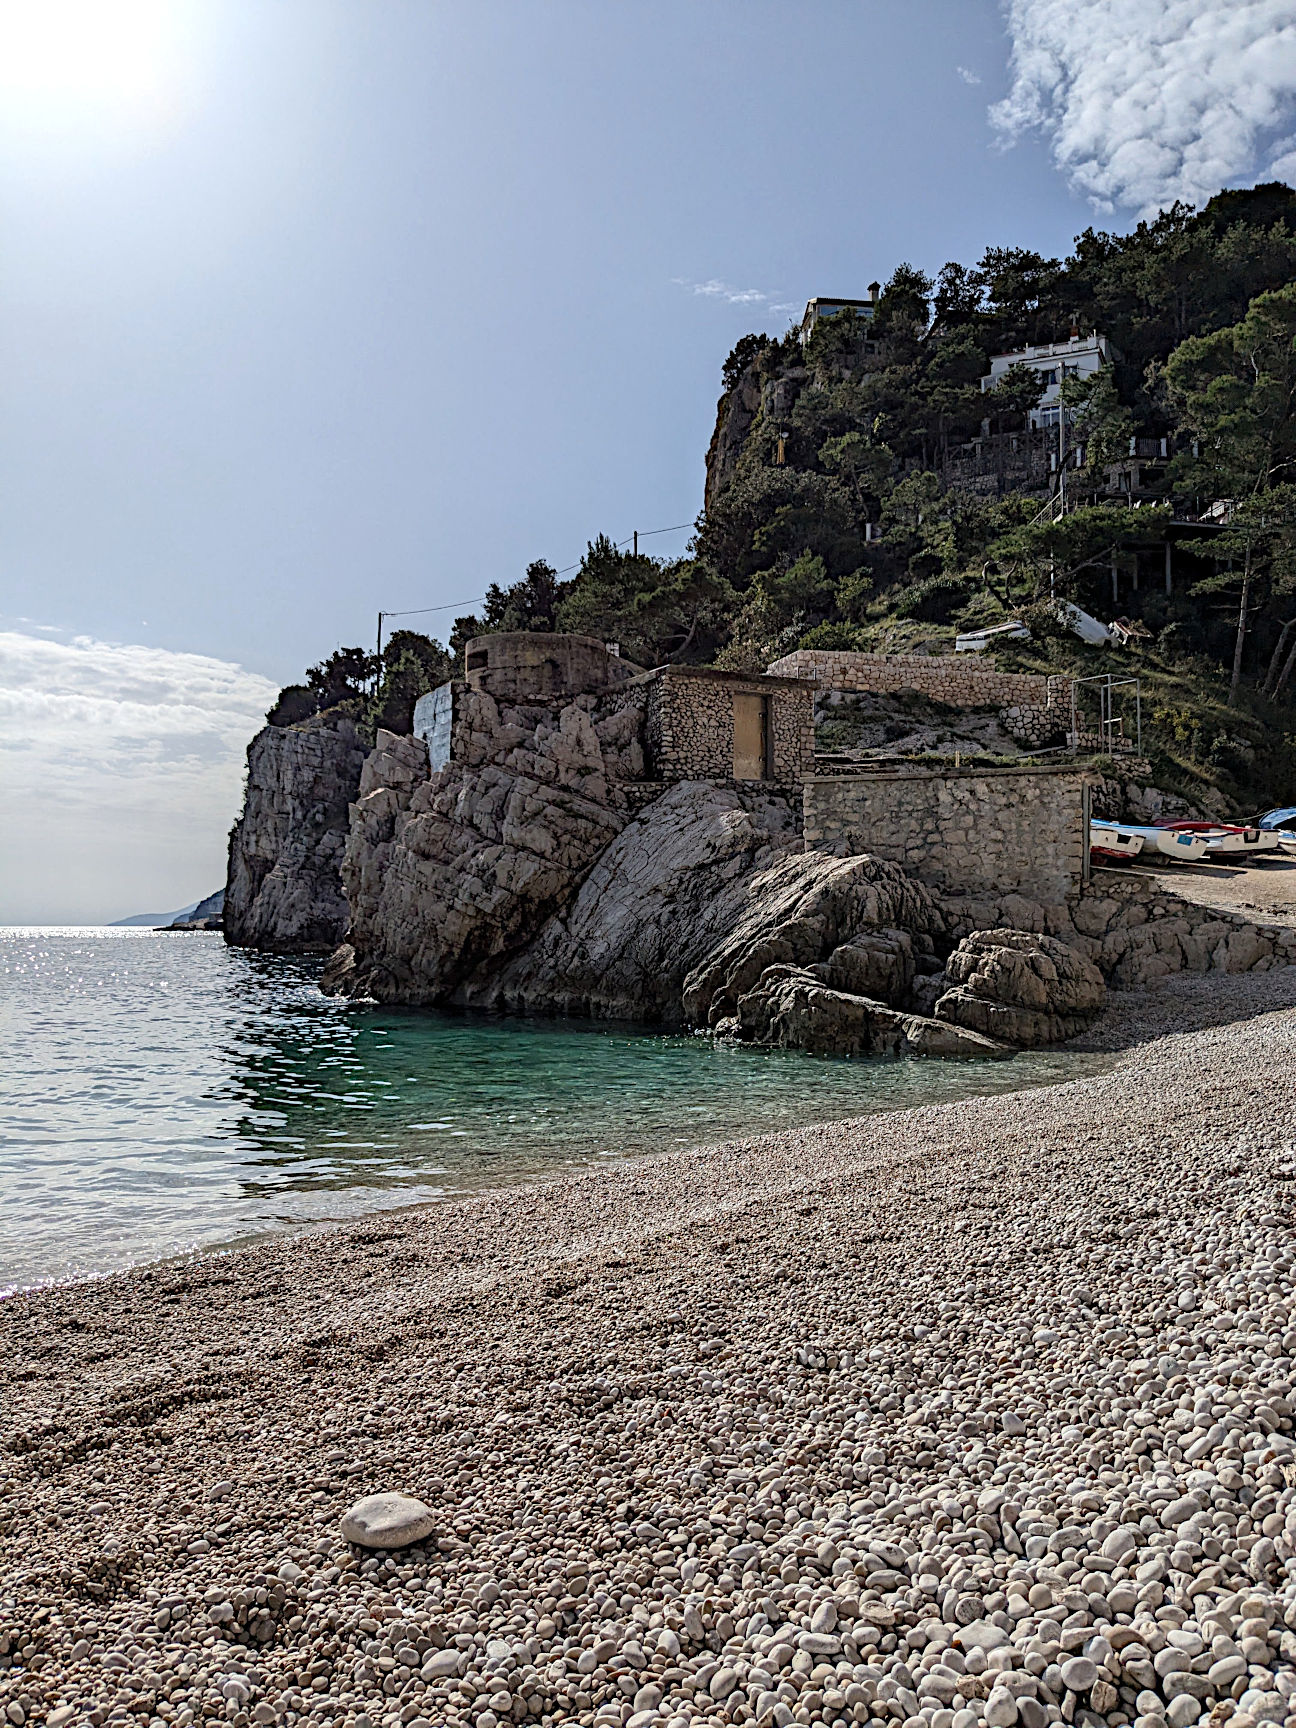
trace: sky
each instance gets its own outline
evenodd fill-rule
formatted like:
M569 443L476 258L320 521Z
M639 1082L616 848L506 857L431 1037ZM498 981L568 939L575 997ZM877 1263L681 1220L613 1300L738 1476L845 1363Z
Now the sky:
M905 260L929 271L998 243L1060 253L1086 225L1124 226L1165 203L1272 176L1296 178L1296 21L1284 0L430 0L0 0L0 848L0 922L94 922L188 904L221 884L226 833L238 810L245 749L277 687L340 645L374 640L377 611L446 607L412 623L444 636L454 613L540 556L569 567L593 535L675 528L647 546L678 552L698 511L723 358L745 331L782 332L812 294L859 295Z

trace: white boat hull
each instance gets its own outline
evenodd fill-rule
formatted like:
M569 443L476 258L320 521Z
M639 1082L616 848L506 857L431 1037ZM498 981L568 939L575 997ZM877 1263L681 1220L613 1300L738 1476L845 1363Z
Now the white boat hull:
M1252 830L1245 834L1230 833L1205 836L1208 852L1215 856L1232 857L1280 852L1283 844L1276 834L1268 831Z
M1146 850L1170 857L1182 862L1199 861L1208 856L1208 844L1205 837L1194 833L1139 826L1131 830L1143 837Z
M1090 846L1116 856L1133 858L1144 850L1144 840L1141 834L1125 825L1093 820L1090 824Z

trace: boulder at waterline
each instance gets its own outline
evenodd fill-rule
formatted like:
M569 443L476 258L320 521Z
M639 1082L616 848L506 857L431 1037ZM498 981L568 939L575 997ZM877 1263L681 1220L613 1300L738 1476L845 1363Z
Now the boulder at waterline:
M935 1002L934 1017L1020 1047L1035 1047L1058 1042L1082 1033L1103 1009L1106 990L1102 974L1093 962L1059 939L1041 934L1008 929L971 932L951 954L945 972L952 986Z
M754 878L803 845L796 813L786 799L774 796L758 782L727 786L688 781L668 786L629 823L599 857L571 903L552 916L529 945L499 971L473 981L459 992L465 1003L520 1012L554 1012L681 1024L683 979L723 941L748 910Z
M893 863L866 855L839 857L819 852L802 852L784 858L750 878L746 907L727 935L685 979L683 1003L686 1018L696 1026L714 1025L733 1016L740 996L754 988L770 966L805 968L827 961L835 984L849 963L838 951L866 937L876 945L853 956L855 977L865 970L878 985L889 975L888 996L897 996L913 981L914 955L921 943L931 952L933 936L944 934L945 924L939 905L928 889ZM901 931L911 938L903 952L895 940ZM884 938L885 954L875 939Z
M893 1009L881 1002L830 988L810 970L786 966L769 967L753 989L740 996L733 1024L739 1038L772 1048L802 1048L815 1053L848 1056L1006 1057L1012 1053L1001 1044L975 1031Z
M341 1516L340 1529L345 1539L358 1545L371 1548L394 1549L409 1546L426 1538L436 1526L436 1516L426 1504L413 1497L395 1493L377 1493L365 1497L355 1503Z

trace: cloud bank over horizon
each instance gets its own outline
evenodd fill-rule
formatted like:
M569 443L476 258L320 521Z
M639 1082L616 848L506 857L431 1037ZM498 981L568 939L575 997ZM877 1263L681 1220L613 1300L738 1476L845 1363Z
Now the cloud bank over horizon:
M85 636L62 642L16 631L0 631L0 789L7 815L0 844L0 922L106 922L141 912L170 911L211 892L224 880L226 833L239 807L245 748L277 691L270 681L227 661L140 645L104 643Z
M1007 97L990 109L992 124L1009 143L1031 131L1043 134L1070 186L1104 212L1122 208L1148 217L1178 199L1199 205L1220 189L1244 180L1296 178L1296 18L1287 0L1013 0L1003 0L1011 46L1012 85Z

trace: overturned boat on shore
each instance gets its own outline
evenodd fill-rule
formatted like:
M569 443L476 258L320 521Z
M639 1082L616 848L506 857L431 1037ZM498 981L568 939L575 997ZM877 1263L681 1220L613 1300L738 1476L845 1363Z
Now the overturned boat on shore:
M1208 857L1208 844L1205 838L1195 833L1151 825L1117 823L1095 819L1090 823L1090 840L1091 854L1105 862L1127 861L1137 856L1154 854L1171 858L1181 862L1196 862Z
M1178 839L1181 835L1185 840L1199 839L1204 843L1205 853L1208 858L1234 863L1243 861L1248 857L1280 853L1284 843L1277 833L1258 826L1247 826L1206 821L1183 820L1155 825L1158 831Z
M1256 826L1262 831L1276 834L1282 850L1289 855L1296 854L1296 806L1276 808L1265 813L1257 819Z
M1144 850L1144 838L1135 830L1125 825L1094 818L1090 823L1090 854L1093 861L1105 864L1130 862Z

